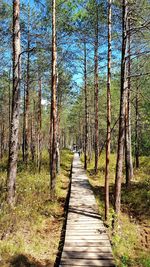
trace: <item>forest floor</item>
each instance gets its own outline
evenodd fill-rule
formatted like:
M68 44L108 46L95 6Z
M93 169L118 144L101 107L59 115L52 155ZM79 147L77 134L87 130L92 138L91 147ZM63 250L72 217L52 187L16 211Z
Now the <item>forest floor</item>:
M122 184L122 209L120 221L117 231L113 236L111 230L113 210L112 208L113 200L114 185L115 175L115 170L116 156L112 154L110 162L110 199L111 203L110 214L110 220L108 230L110 238L112 245L114 256L116 260L116 265L120 267L125 267L129 266L136 267L150 267L150 159L147 157L140 157L140 167L138 170L134 170L134 177L132 182L130 188L126 189L125 183ZM97 200L99 206L99 210L100 214L104 217L104 189L105 167L105 155L101 154L99 161L99 170L97 175L94 174L94 162L91 162L88 166L88 174L90 183L92 187Z
M5 200L6 198L6 158L0 164L0 241L0 266L3 267L13 266L15 267L20 266L24 267L37 266L35 267L53 266L55 260L60 239L60 235L64 219L64 208L68 189L72 159L73 157L72 153L67 150L63 150L61 157L61 169L60 174L57 178L56 193L56 199L52 202L49 196L49 163L48 154L43 154L42 169L40 174L35 171L36 167L33 163L29 165L27 170L25 165L20 161L18 165L16 206L13 210L8 207Z

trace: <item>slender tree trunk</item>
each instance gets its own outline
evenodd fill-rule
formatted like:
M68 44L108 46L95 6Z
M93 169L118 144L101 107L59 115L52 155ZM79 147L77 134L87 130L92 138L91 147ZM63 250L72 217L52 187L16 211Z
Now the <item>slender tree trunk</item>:
M57 128L58 126L57 131L57 172L59 175L60 171L60 114L58 110L57 121Z
M111 134L111 19L112 9L111 7L112 1L110 0L108 2L108 60L107 79L107 129L106 148L106 160L105 179L105 220L109 219L108 218L109 212L109 170L110 152Z
M4 118L4 106L5 98L3 94L1 98L0 113L0 119L1 117L0 122L0 159L2 159L4 155L4 137L5 133Z
M4 153L4 136L5 132L4 119L3 118L4 114L2 112L2 117L0 127L0 159L3 159Z
M56 68L57 72L57 93L58 91L57 96L57 152L56 157L57 155L56 164L56 169L58 175L60 172L60 134L61 136L60 129L60 116L61 112L62 98L62 94L61 89L58 85L58 71Z
M84 144L84 168L86 171L87 167L87 157L88 141L88 116L87 101L87 58L86 45L86 41L84 41L84 86L85 102L85 129Z
M42 153L41 143L41 139L42 135L41 137L42 123L41 108L42 91L42 84L41 77L39 77L38 82L38 151L37 160L38 170L40 174L41 169L41 165Z
M131 106L130 101L131 85L131 81L130 77L131 73L131 68L130 43L130 18L128 18L128 56L127 65L128 71L127 69L128 75L128 84L127 93L126 104L126 108L125 113L126 111L125 122L125 154L126 172L126 184L128 187L133 176L133 169L132 154L131 135Z
M33 103L33 110L31 118L31 154L32 160L34 163L35 159L36 146L35 144L35 100Z
M57 75L56 67L57 57L56 38L56 4L55 0L52 0L52 104L51 102L52 110L53 131L52 146L51 165L50 176L51 174L51 193L53 197L55 193L56 175L56 166L57 142L57 103L56 99Z
M11 67L10 65L9 76L9 104L8 102L9 108L8 107L9 112L9 130L10 132L11 124Z
M95 86L94 86L95 88L95 172L97 175L98 167L98 149L99 145L98 134L99 133L98 126L98 6L96 6L96 20L95 37L95 57L94 55L95 67L94 76L95 76L94 80Z
M52 103L52 93L51 96L51 101L50 116L50 128L49 133L50 131L49 140L49 152L50 166L50 170L51 172L52 164L52 148L53 134L53 121L52 106L53 106Z
M16 177L17 170L18 148L18 136L19 126L20 104L20 64L21 66L20 57L21 48L20 43L20 1L18 0L13 0L13 84L12 105L11 123L10 136L9 152L8 169L7 183L8 195L8 203L12 206L14 205L15 199Z
M24 108L23 115L23 124L22 139L22 159L24 163L25 160L25 111L26 99L25 101L26 95L26 89L24 84L24 105L23 110Z
M30 98L29 94L30 86L30 51L29 53L30 47L30 8L28 5L28 30L27 51L27 73L26 88L25 109L25 160L26 164L28 164L29 152L29 116L30 102Z
M58 99L57 115L57 172L59 175L60 171L60 141L61 137L60 126L60 122L61 106L61 100L60 103Z
M135 165L136 169L139 168L139 86L137 82L136 92L135 107L135 114L136 112L135 117Z
M126 30L127 22L127 0L123 0L122 7L123 7L122 18L122 32L123 30L122 39L122 50L121 69L121 87L120 104L120 108L119 127L118 148L117 155L116 171L115 184L115 201L114 206L116 214L119 214L120 210L121 202L121 189L122 175L124 147L125 124L125 107L126 93L127 87L126 68L126 53L127 33L127 28Z

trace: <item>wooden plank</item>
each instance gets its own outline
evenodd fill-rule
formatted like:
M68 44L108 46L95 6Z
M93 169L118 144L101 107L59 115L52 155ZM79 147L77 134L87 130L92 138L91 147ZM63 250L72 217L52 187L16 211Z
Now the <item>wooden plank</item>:
M71 224L73 225L67 225L66 229L66 233L68 231L76 231L77 234L78 229L80 231L84 230L82 231L88 232L89 231L90 232L92 230L96 230L100 232L105 231L105 230L104 226L97 227L93 225L92 224L90 228L89 226L84 227L84 224L82 227L81 225L79 226L75 224Z
M74 252L72 251L77 252L83 252L81 253L88 252L95 252L99 253L104 252L104 253L108 252L112 252L112 250L110 246L106 246L105 248L105 246L101 247L89 247L91 246L85 247L72 247L74 246L70 247L67 247L65 246L63 251L66 252L70 252L68 251Z
M72 229L68 229L66 233L66 237L68 235L76 236L74 235L84 235L89 236L97 234L99 235L104 234L106 234L106 230L105 229L100 231L97 229L93 230L95 229L91 229L85 230L87 229L81 229L79 228L77 232L77 229L73 230Z
M96 260L101 259L113 259L112 253L110 252L77 252L75 251L67 252L66 251L62 253L62 260L69 259L67 258L76 259L98 259Z
M71 226L71 225L75 227L75 228L88 229L102 229L100 228L106 229L103 223L99 222L101 223L95 223L87 224L84 222L80 222L80 224L77 222L69 222L68 220L67 225L68 227L68 225Z
M110 246L110 244L109 240L100 240L102 241L96 240L92 240L94 241L68 241L70 242L66 241L65 244L66 247L70 246L83 247L91 246L95 247L102 246L107 247L105 246Z
M98 224L102 221L92 218L86 218L78 217L68 216L67 220L71 222L72 220L72 222L76 221L87 224L88 223L97 223Z
M78 266L85 266L87 267L92 266L97 267L95 266L103 267L108 266L106 267L110 266L108 267L113 267L115 266L113 260L97 260L91 259L93 260L89 259L65 259L67 260L62 260L61 263L62 267L63 265Z
M83 234L81 238L81 234L80 236L78 236L67 234L65 240L69 240L67 241L72 240L72 241L76 240L80 240L83 241L87 240L91 241L89 240L107 240L108 238L109 237L105 234L101 235L97 235L95 233L95 235L93 234L92 236L86 235Z
M80 226L78 222L71 223L67 222L67 226L70 228L72 228L79 229L77 228L82 229L105 229L104 225L102 224L97 224L91 223L93 224L88 225L84 223L80 223Z

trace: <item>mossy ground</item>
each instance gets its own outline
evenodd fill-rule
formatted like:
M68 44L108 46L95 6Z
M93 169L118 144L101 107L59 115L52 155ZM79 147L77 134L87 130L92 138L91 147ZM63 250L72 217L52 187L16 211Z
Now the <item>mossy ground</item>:
M127 189L125 185L125 181L123 179L122 190L122 210L118 227L117 231L112 235L112 230L111 224L112 220L112 216L114 213L113 209L114 193L115 168L116 160L116 155L112 154L110 160L110 200L111 204L110 209L110 218L108 231L112 242L112 246L117 266L122 267L132 266L133 267L150 267L150 161L148 157L140 157L140 167L138 170L134 170L134 177L130 187ZM88 176L99 206L99 211L104 220L104 190L105 168L105 155L104 153L100 156L99 163L99 170L97 175L94 174L94 161L88 164Z
M57 178L56 189L56 198L52 201L50 200L49 189L50 178L49 174L48 153L43 153L42 166L40 175L36 170L36 166L33 162L29 164L28 168L19 161L18 168L16 193L16 205L13 210L9 208L6 203L6 160L4 159L0 166L0 192L1 190L0 200L0 266L43 266L53 266L55 259L59 242L61 230L64 218L64 206L68 189L70 172L72 159L72 153L67 150L63 150L61 156L61 171Z

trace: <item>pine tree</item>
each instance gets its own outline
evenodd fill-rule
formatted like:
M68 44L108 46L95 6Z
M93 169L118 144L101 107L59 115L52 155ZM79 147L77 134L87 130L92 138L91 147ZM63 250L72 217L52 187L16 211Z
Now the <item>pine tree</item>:
M10 134L9 152L8 169L7 183L8 195L8 203L12 206L14 205L15 199L16 177L17 170L18 148L18 136L19 126L20 104L20 75L21 65L20 67L21 62L20 55L21 51L20 40L20 1L18 0L13 0L13 84L12 105L11 125Z

